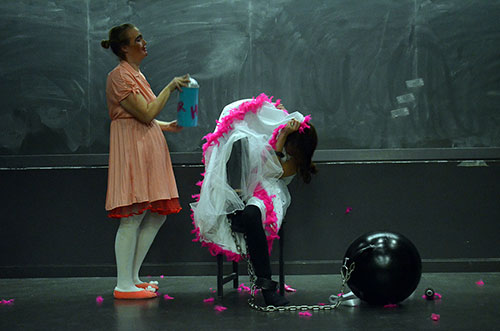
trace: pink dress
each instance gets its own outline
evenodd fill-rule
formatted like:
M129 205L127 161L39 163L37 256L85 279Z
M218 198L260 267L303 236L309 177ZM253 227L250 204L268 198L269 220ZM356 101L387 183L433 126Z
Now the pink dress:
M134 70L127 61L121 61L119 65L109 73L107 80L106 93L109 114L111 119L108 182L106 201L106 208L109 217L120 218L142 213L148 209L154 212L165 215L173 213L178 213L181 209L178 199L178 193L168 148L165 138L158 123L154 120L149 124L144 124L136 119L119 104L131 93L141 94L149 104L157 98L143 74Z

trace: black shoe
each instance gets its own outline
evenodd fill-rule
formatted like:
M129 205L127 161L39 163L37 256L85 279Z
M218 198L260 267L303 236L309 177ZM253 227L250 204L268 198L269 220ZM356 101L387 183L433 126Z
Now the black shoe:
M261 278L256 279L256 286L262 289L262 293L264 298L265 303L268 307L269 305L276 306L285 306L291 302L284 297L278 294L276 290L277 286L277 282L273 281L269 279Z

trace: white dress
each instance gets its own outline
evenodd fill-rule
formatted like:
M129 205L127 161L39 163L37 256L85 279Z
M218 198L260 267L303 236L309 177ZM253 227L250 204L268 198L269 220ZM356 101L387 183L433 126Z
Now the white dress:
M203 147L203 159L205 166L204 180L197 185L201 186L200 194L195 196L198 200L191 204L193 224L195 229L196 239L209 249L212 255L225 254L229 260L238 261L242 258L236 244L240 246L242 254L246 254L246 244L242 233L234 233L237 243L232 235L227 215L239 210L243 210L247 204L255 205L261 209L263 225L271 252L272 241L278 237L278 232L291 200L287 186L293 178L292 176L280 179L283 170L274 151L274 145L280 130L292 119L304 122L304 116L298 112L290 114L278 108L279 100L274 104L266 95L262 94L256 98L236 101L224 107L214 132L204 137L207 141ZM226 164L231 156L234 143L241 140L241 147L241 173L239 187L241 191L237 192L229 184Z

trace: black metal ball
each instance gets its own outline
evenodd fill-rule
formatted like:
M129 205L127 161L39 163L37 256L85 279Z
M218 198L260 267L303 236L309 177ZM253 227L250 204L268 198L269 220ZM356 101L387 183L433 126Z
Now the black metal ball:
M371 304L381 305L400 303L414 292L421 278L421 261L419 253L413 243L401 234L392 232L372 232L363 235L354 241L349 247L345 255L348 268L354 262L354 269L347 283L353 293L361 299Z

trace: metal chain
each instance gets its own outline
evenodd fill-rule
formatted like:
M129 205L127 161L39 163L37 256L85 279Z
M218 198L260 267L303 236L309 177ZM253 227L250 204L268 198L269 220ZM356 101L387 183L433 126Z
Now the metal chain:
M338 308L341 304L344 293L345 285L350 278L352 272L354 271L355 263L352 263L348 268L347 265L348 258L345 258L343 265L340 270L342 281L341 289L339 299L335 304L327 305L299 305L279 306L277 307L272 305L266 306L260 306L255 303L255 293L257 289L255 282L257 278L254 271L253 266L247 254L243 254L241 247L238 242L235 234L231 227L231 222L229 218L227 218L230 226L232 236L239 254L247 264L249 277L252 284L250 293L252 297L247 301L250 307L258 311L264 312L301 311L312 310L314 311L331 310ZM247 253L248 251L248 245L247 247Z

